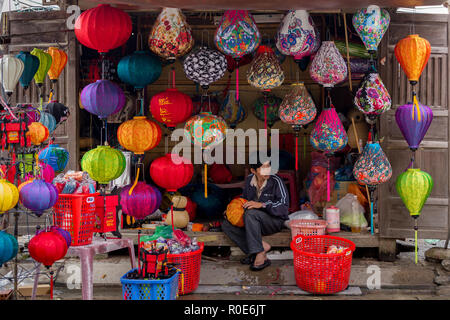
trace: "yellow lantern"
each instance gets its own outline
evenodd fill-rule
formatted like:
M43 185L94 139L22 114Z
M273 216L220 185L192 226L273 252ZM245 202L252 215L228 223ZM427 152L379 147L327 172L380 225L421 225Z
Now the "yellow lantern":
M117 133L118 140L121 146L128 150L140 155L144 154L144 152L152 149L158 145L161 139L162 132L160 127L154 122L148 119L144 116L137 116L130 120L126 121L119 126Z
M52 57L52 63L49 70L48 71L49 78L50 78L52 82L56 82L58 79L62 71L65 67L68 59L67 55L64 51L59 49L55 47L50 47L47 49L47 53Z
M28 138L29 135L31 142L35 145L39 145L46 140L49 136L49 131L47 127L41 123L39 122L32 122L28 127L28 131L26 134Z
M19 199L19 192L16 186L4 179L0 179L0 214L2 214L7 211L15 207Z

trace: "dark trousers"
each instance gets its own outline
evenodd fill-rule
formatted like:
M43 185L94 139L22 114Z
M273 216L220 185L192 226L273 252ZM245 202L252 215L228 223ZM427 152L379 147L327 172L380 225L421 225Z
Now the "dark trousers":
M255 209L250 209L245 212L244 217L244 227L242 228L234 226L226 220L222 224L222 230L246 255L258 253L264 251L262 243L262 236L270 235L278 232L282 230L284 226L284 220L273 216L263 211Z

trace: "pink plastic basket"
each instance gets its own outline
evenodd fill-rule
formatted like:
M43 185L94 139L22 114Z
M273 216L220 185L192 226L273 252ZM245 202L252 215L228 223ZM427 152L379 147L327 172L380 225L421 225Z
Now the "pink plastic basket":
M314 220L300 219L298 220L294 220L290 221L291 233L293 239L298 235L308 236L317 235L325 235L326 227L326 221L322 220Z

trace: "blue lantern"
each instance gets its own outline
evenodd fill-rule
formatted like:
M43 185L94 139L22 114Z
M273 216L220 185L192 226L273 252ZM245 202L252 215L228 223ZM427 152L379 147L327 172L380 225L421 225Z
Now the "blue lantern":
M56 173L62 172L65 168L68 162L69 158L69 152L65 149L61 147L57 144L51 144L46 148L41 150L39 154L39 161L43 162L49 165L53 168Z
M18 243L15 237L3 231L0 231L0 266L14 258L17 254L18 250Z
M118 62L117 72L120 80L132 86L136 89L141 89L157 80L160 76L162 71L162 66L160 60L156 56L144 51L137 51L132 54L124 57Z
M16 58L21 59L24 64L24 69L19 81L21 85L24 89L27 89L34 76L38 69L40 64L39 59L39 58L27 51L20 51L20 53L16 55Z
M48 128L50 135L56 129L56 125L57 125L55 117L51 114L47 112L41 112L40 117L40 121L38 121Z

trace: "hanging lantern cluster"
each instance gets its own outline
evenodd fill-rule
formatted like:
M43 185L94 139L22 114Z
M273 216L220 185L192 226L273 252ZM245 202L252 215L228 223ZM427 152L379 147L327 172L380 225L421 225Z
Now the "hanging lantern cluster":
M236 90L229 90L223 102L220 114L221 117L226 121L230 128L234 129L237 125L237 124L245 120L246 115L246 111L242 105L240 100L237 100L236 95Z
M81 160L81 166L82 170L88 172L91 178L101 184L107 184L111 181L120 177L124 171L126 166L126 162L125 157L122 152L108 146L99 146L85 153Z
M141 155L157 146L161 140L162 132L160 127L154 122L143 116L137 116L130 120L126 121L119 126L117 133L117 137L119 142L122 147L135 153L136 154Z
M178 124L185 122L192 114L193 106L191 98L187 95L174 88L169 88L164 91L154 95L151 100L150 105L150 111L153 117L159 122L163 124L172 131Z
M361 9L356 12L353 16L352 22L354 27L364 44L369 53L374 54L377 50L378 46L382 39L389 26L390 20L390 16L387 10L380 9L377 5L372 5L367 8Z
M271 128L279 119L278 112L280 106L282 102L282 99L278 97L273 94L265 92L262 97L260 97L254 102L254 106L253 111L255 115L259 120L264 121L266 129L267 127Z
M221 53L215 50L210 49L206 47L201 47L198 49L191 53L184 59L183 66L184 71L187 78L199 84L204 89L208 89L210 84L222 78L227 68L227 62L225 56Z
M257 54L250 66L247 73L247 79L250 85L258 89L263 90L270 90L280 86L284 80L284 73L278 60L273 51L270 47L261 45L257 50Z
M159 207L161 203L162 197L160 192L157 188L147 184L143 182L137 182L137 185L129 185L124 187L121 192L120 197L120 204L124 213L137 219L143 219L148 216L155 212Z

